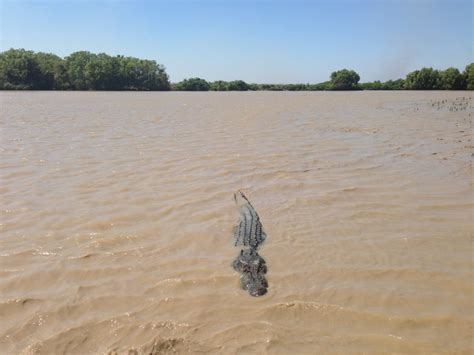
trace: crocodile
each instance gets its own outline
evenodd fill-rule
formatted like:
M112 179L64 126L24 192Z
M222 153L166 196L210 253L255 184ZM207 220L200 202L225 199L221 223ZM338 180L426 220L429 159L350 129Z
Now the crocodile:
M238 222L234 229L234 234L235 246L242 246L244 247L232 264L233 268L241 274L240 279L241 287L253 296L261 296L267 293L268 285L265 275L267 271L266 261L258 254L257 250L266 238L259 216L250 202L242 192L234 193L234 199L239 208L240 217Z
M232 264L233 268L241 274L240 278L241 286L244 290L246 290L253 296L261 296L267 293L268 283L265 277L267 270L266 262L257 252L255 249L249 248L251 249L241 250L239 255Z

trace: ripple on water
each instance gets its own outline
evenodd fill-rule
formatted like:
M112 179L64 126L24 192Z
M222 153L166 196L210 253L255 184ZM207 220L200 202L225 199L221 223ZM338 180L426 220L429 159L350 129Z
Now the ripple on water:
M473 321L466 309L472 309L472 201L470 139L472 103L463 111L435 110L430 101L457 102L458 92L364 92L352 93L308 92L196 93L2 92L1 188L0 319L0 350L6 354L102 353L106 354L188 352L219 353L309 353L320 352L469 353L471 346ZM236 216L231 193L241 188L255 203L269 237L264 256L268 264L269 293L255 300L241 291L230 264L236 251L229 247Z

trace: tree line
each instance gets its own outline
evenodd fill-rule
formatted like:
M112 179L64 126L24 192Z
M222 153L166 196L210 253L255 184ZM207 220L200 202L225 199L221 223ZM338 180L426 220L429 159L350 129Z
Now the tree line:
M75 52L63 58L51 53L34 52L22 49L11 49L0 53L0 90L144 90L163 91L167 90L186 91L254 91L260 90L277 91L359 90L474 90L474 63L467 65L464 71L460 72L457 68L449 68L441 71L430 68L424 68L409 73L405 79L359 83L360 77L355 71L344 69L331 73L329 81L315 84L265 84L247 83L241 80L209 82L201 78L190 78L171 85L164 66L152 60L121 56L111 56L104 53L95 54L87 51Z
M443 71L435 70L431 68L424 68L415 71L408 74L405 79L359 83L360 77L355 71L344 69L331 73L330 80L328 81L316 84L248 84L241 80L233 81L219 81L209 82L200 78L191 78L172 85L172 90L183 91L255 91L259 90L280 91L310 91L333 90L467 90L474 90L474 63L470 63L462 73L456 68L449 68Z
M117 56L110 56L104 53L96 54L85 51L78 51L64 58L49 53L35 52L22 49L11 49L0 53L0 89L13 90L170 90L169 79L164 67L153 60L146 60L133 57Z

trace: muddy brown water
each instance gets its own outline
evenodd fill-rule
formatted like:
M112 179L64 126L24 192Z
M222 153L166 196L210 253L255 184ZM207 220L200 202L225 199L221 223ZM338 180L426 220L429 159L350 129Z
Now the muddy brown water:
M4 92L0 94L1 142L0 353L5 354L102 354L182 352L245 353L300 353L333 352L469 353L472 349L473 309L473 262L472 125L474 98L473 92L299 92L193 93ZM239 250L233 246L232 228L238 217L232 194L242 188L258 212L268 237L259 252L268 264L268 294L254 299L239 287L238 274L230 267Z

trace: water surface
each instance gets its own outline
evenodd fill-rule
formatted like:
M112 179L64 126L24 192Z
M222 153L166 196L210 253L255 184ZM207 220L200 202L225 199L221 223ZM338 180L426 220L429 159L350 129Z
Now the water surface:
M0 349L2 354L79 354L144 352L287 353L339 352L470 353L472 344L473 311L472 212L472 123L474 94L467 92L357 92L351 93L305 92L189 93L1 92L1 122ZM256 207L268 237L259 252L267 261L269 289L266 296L255 298L239 288L238 274L230 267L238 252L233 246L232 228L238 217L232 193L241 188Z

